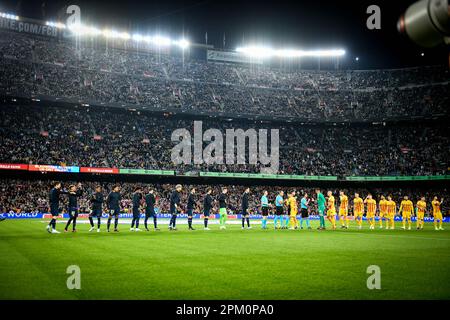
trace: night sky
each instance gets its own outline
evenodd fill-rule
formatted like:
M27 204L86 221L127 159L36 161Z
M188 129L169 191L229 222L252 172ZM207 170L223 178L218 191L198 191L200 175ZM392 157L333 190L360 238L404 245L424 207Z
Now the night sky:
M348 1L344 0L334 1L317 0L313 1L222 1L216 0L206 1L135 1L131 0L123 1L67 1L63 0L47 1L36 1L32 0L12 1L0 1L0 11L7 11L26 17L49 20L54 19L61 8L69 4L78 4L81 8L82 20L91 22L99 27L114 27L118 29L133 32L151 33L158 32L177 38L184 34L192 42L204 43L207 31L209 44L222 48L225 34L225 48L232 49L247 43L267 44L273 47L292 47L306 49L344 48L347 53L341 64L349 68L390 68L429 64L447 64L448 52L444 46L434 49L422 49L397 33L396 24L399 17L413 1L397 0L386 1L372 0ZM366 25L367 14L366 9L371 3L381 7L381 30L367 30ZM358 55L359 62L354 61Z

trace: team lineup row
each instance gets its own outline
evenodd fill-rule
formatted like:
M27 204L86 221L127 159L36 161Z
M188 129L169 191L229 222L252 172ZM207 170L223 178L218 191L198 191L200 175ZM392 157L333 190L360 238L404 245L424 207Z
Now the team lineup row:
M337 211L335 198L329 190L326 198L320 189L316 189L316 198L310 198L307 193L303 193L300 203L300 213L296 190L289 191L286 199L283 191L279 191L273 204L268 201L268 191L264 190L260 200L260 206L262 218L261 224L263 229L267 229L267 218L270 213L274 214L274 229L303 229L303 221L307 222L306 227L310 229L309 216L311 203L316 203L320 222L318 230L325 230L325 220L330 221L332 230L336 229L336 216L339 216L339 220L343 229L349 228L349 197L341 190L339 196L340 203ZM416 227L419 231L424 225L424 217L427 210L427 204L424 196L415 204L405 195L398 208L391 195L386 197L381 195L378 204L370 193L363 199L355 192L352 206L354 219L361 230L364 212L370 229L375 229L375 217L378 216L379 227L383 228L384 221L387 229L394 229L394 216L400 214L402 218L402 229L411 229L412 222L411 218L415 213L417 220ZM49 197L50 211L52 218L47 227L48 233L59 233L56 229L56 221L60 213L59 207L61 195L68 195L68 211L69 217L64 230L67 232L71 224L75 233L78 214L78 199L83 193L82 184L70 185L68 189L62 189L62 185L58 181L50 191ZM94 218L97 218L97 232L100 232L101 217L103 212L103 206L105 202L108 214L107 229L108 233L114 217L114 231L118 233L118 226L121 196L121 187L116 185L108 195L105 201L101 186L97 186L94 193L90 196L91 206L89 221L91 226L90 231L95 231ZM152 217L155 230L159 230L157 226L156 205L156 199L153 188L147 189L144 195L143 187L136 187L132 196L132 214L131 231L140 231L139 226L142 208L145 213L144 227L148 230L148 219ZM226 229L228 212L227 195L228 191L227 187L222 187L221 192L215 199L212 195L212 189L208 188L203 198L203 207L204 229L209 230L208 225L209 217L214 209L214 204L218 203L218 209L220 229ZM169 230L176 230L177 215L181 212L181 197L182 185L178 184L170 195L170 215ZM242 228L251 228L250 224L249 199L250 188L247 187L241 197L240 211L242 218ZM196 189L191 187L184 212L188 215L188 230L194 230L192 223L194 212L197 208ZM435 196L431 203L435 230L442 230L443 217L441 210L443 199L439 200ZM300 222L296 216L300 216Z

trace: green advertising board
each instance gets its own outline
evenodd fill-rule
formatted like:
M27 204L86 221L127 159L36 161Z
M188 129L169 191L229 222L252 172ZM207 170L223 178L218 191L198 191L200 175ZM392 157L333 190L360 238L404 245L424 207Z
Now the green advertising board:
M336 181L338 180L337 176L317 176L295 175L273 174L266 174L244 173L240 173L218 172L200 172L200 177L216 177L229 178L260 179L265 179L288 180L313 180L332 181Z
M175 175L175 171L171 170L159 170L139 169L119 168L119 173L122 174L126 174L145 175L156 175L173 176Z
M367 177L361 176L350 176L345 178L345 180L350 181L405 181L420 181L443 180L450 180L450 175L444 175L436 176L438 175L434 176L365 176Z

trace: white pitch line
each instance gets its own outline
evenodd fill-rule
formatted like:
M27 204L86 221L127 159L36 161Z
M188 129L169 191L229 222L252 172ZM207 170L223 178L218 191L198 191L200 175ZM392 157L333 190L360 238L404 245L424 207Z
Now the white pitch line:
M380 234L372 233L375 235L381 237L383 236L388 237L404 238L411 239L420 239L433 240L450 241L450 239L446 238L440 238L426 237L406 236L394 234L392 235L384 234ZM371 234L356 232L336 232L340 234L355 235L371 235Z

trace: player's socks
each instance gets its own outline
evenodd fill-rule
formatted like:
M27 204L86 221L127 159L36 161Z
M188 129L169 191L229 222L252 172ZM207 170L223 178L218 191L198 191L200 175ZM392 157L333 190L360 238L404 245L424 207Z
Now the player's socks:
M55 229L56 225L56 219L52 218L50 222L49 221L49 226L53 229Z
M111 218L108 218L107 223L107 229L109 232L111 223Z
M310 227L311 229L310 224L309 218L306 218L306 225L309 230Z
M175 215L173 215L173 220L172 224L173 228L176 228L176 220L177 216Z
M173 214L170 221L169 226L175 228L176 220L176 215Z
M89 221L92 228L94 227L94 223L93 220L91 216L89 216Z
M321 215L320 218L320 226L321 228L325 228L325 220L323 215Z
M250 221L249 217L246 218L247 226L249 229L250 227Z
M115 230L117 230L118 224L118 218L119 217L115 218L114 225Z
M208 218L204 218L204 228L208 228Z
M192 229L192 217L188 217L188 223L189 229Z
M74 232L76 229L77 218L75 217L73 220L73 223L72 226Z
M99 217L98 216L97 224L97 228L100 229L101 222L101 218Z
M73 218L69 218L69 219L66 224L65 229L66 230L68 230L69 227L72 222Z
M274 228L276 229L277 228L278 220L278 216L277 214L274 218Z
M242 228L246 227L245 226L245 219L243 216L242 221Z

